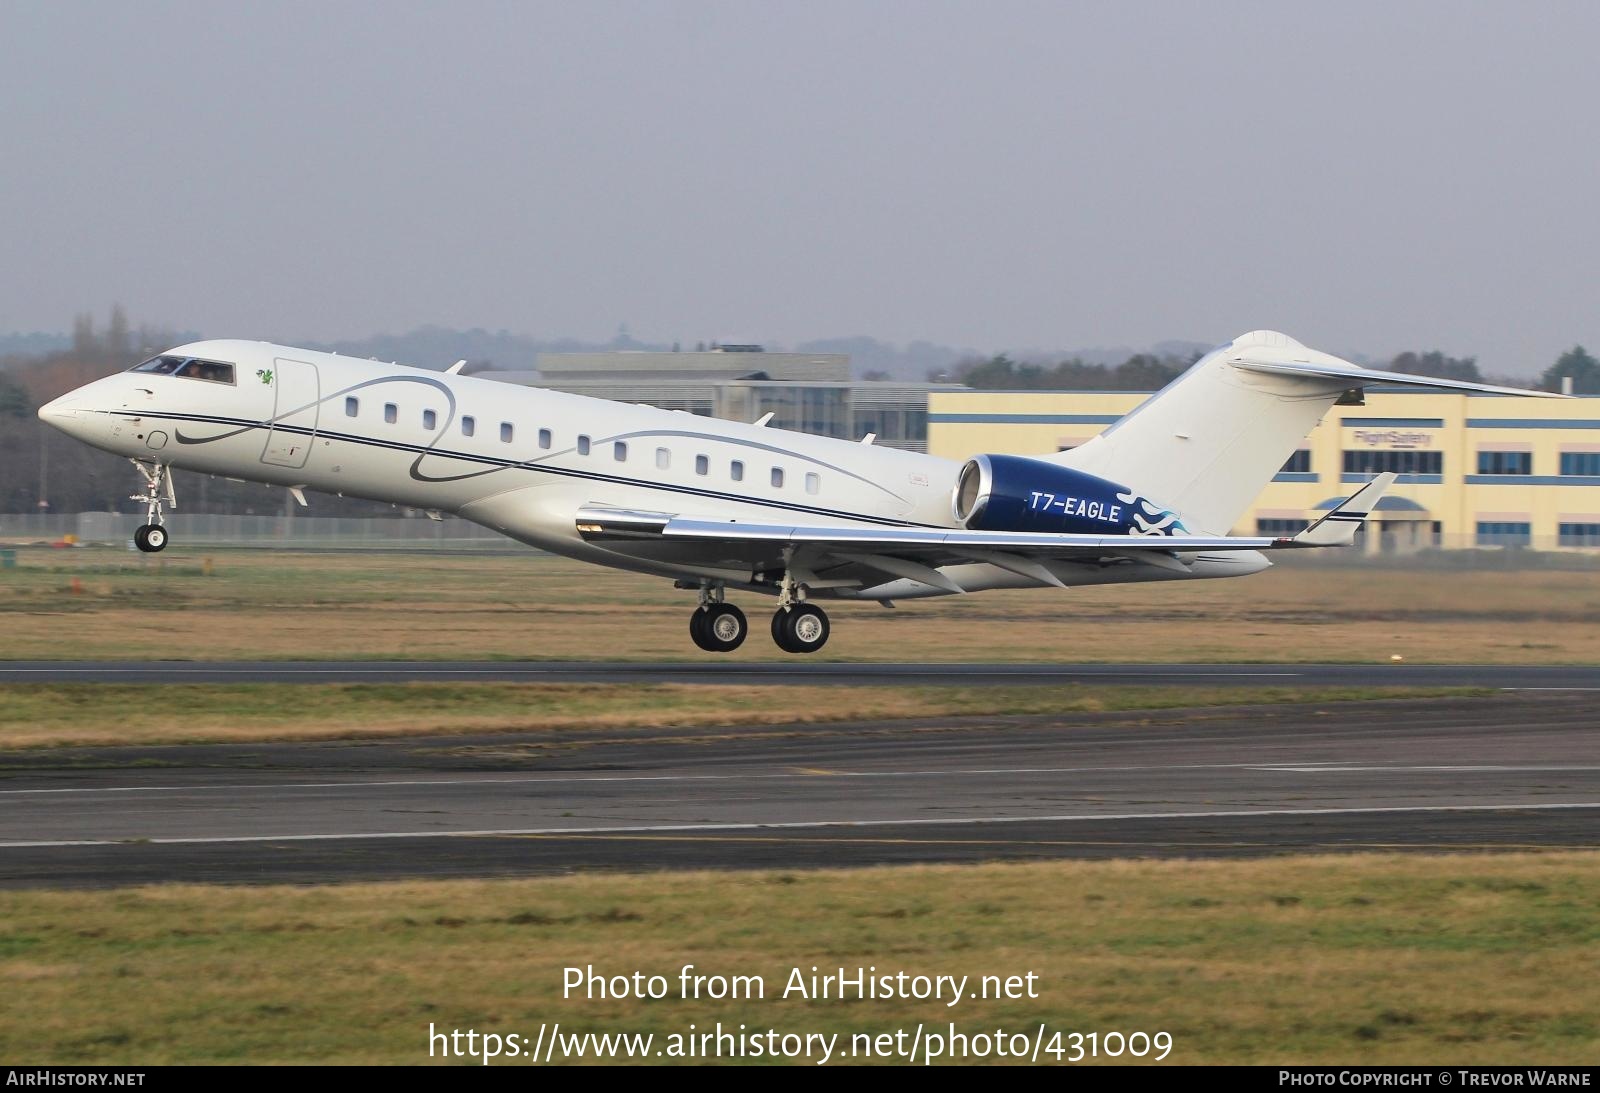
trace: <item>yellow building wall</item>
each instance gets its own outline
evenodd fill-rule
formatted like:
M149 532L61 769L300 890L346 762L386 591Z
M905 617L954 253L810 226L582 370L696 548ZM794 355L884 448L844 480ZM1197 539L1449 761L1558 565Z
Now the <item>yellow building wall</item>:
M1437 476L1404 475L1390 494L1417 504L1423 511L1392 509L1378 514L1388 529L1418 522L1431 543L1434 522L1439 523L1437 543L1447 547L1481 546L1477 533L1479 522L1529 523L1534 548L1557 549L1560 524L1600 524L1600 477L1560 474L1562 452L1600 453L1600 398L1541 399L1438 393L1369 391L1362 406L1335 406L1304 442L1312 457L1307 474L1279 474L1232 531L1253 535L1259 519L1312 519L1322 504L1349 495L1370 473L1345 473L1344 452L1440 451L1442 472ZM1082 444L1149 397L1146 393L961 391L930 394L928 451L958 461L980 453L1045 455ZM1479 451L1526 452L1532 455L1530 475L1479 475Z

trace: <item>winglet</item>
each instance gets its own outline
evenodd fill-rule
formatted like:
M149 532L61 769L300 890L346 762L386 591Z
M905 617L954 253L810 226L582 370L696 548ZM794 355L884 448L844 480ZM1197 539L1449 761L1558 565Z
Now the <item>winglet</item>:
M1357 531L1398 477L1394 472L1385 472L1378 475L1370 482L1292 539L1290 543L1296 546L1345 546L1351 544Z

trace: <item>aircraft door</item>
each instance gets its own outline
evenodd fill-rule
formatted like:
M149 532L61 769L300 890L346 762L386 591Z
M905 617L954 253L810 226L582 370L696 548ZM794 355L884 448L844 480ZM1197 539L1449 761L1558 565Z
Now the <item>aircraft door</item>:
M270 381L275 397L274 410L262 459L264 463L288 467L301 467L305 465L315 436L320 408L320 382L316 367L311 363L279 358L275 362Z

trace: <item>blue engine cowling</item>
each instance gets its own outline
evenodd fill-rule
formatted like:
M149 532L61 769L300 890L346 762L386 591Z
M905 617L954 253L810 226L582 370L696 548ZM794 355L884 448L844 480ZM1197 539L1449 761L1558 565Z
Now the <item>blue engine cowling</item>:
M1117 535L1169 535L1187 532L1177 515L1117 483L1042 460L1006 455L979 455L964 464L953 494L953 511L957 520L970 530Z

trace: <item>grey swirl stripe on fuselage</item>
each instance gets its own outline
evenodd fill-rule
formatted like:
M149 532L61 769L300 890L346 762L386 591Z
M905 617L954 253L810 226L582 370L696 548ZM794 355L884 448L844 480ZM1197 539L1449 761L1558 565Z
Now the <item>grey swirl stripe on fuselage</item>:
M510 461L465 456L453 451L435 450L457 418L457 404L454 390L438 379L422 376L384 376L352 384L277 415L263 424L271 428L303 435L325 434L355 441L356 436L318 428L308 431L304 427L278 424L284 419L373 386L394 382L416 383L438 390L448 403L447 417L431 442L423 446L405 445L403 449L420 453L408 471L413 480L431 483L447 483L485 476L507 469L526 467L575 452L575 447L567 447L530 460ZM901 504L912 505L911 501L873 480L843 467L788 449L751 440L730 441L726 436L688 430L646 429L600 437L596 442L604 444L640 437L685 437L717 443L733 443L786 456L848 477L880 491ZM438 476L424 474L421 469L422 458L428 454L477 462L498 462L504 465L458 475ZM174 431L178 441L184 444L196 444L238 435L257 424L252 422L244 428L211 438L187 438ZM651 486L655 485L621 477L591 475L605 480ZM385 442L365 437L380 445L396 447ZM211 420L238 422L242 420L217 418ZM203 420L200 415L186 415L194 420ZM161 417L170 415L151 413L145 416ZM706 493L690 489L684 492Z
M227 432L207 437L191 437L174 428L174 436L181 445L200 445L238 436L253 429L271 429L408 453L418 453L418 460L427 455L493 465L490 469L446 478L428 478L413 474L414 480L433 483L454 481L487 475L503 470L521 469L568 477L648 489L672 494L751 504L790 511L897 527L939 528L944 526L807 505L771 498L760 498L745 494L668 484L551 465L536 461L522 461L485 455L438 451L426 446L332 431L207 415L144 411L136 416L178 422L234 427ZM574 450L570 448L539 458L547 460ZM830 466L797 453L785 453L824 466ZM727 439L704 434L710 439L727 442ZM774 452L784 453L784 449L772 448Z

